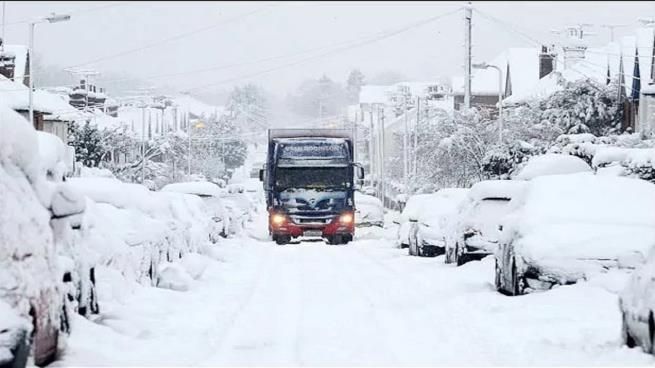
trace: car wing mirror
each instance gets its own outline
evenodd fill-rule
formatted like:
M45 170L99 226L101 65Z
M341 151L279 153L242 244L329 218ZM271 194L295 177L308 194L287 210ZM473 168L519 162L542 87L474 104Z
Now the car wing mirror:
M264 180L264 171L265 170L261 169L259 171L259 179L262 183Z

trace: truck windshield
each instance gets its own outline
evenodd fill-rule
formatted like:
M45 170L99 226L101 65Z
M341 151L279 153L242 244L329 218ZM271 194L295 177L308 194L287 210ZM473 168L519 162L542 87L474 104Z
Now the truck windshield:
M340 143L317 141L311 141L307 142L289 143L280 145L279 159L344 159L348 157L347 147L344 143Z
M324 190L344 190L350 187L350 167L295 167L293 168L276 168L276 190L281 191L298 188Z

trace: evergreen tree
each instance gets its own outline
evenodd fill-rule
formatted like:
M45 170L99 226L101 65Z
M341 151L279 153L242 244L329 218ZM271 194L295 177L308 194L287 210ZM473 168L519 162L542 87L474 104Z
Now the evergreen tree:
M350 104L355 104L359 103L359 94L363 85L365 85L365 76L359 69L355 69L350 72L346 84L346 92L349 105Z

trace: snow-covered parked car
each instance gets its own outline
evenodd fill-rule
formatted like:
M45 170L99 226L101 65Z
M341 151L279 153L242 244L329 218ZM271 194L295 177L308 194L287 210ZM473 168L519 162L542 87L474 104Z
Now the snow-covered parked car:
M549 153L543 155L533 156L515 172L517 173L511 177L515 180L530 180L539 176L552 175L560 175L594 171L585 161L578 157L566 154L561 154Z
M445 253L446 233L446 228L448 220L454 215L458 207L466 197L469 189L461 188L444 188L433 194L424 195L421 201L421 205L416 211L412 211L409 218L410 227L409 238L409 254L419 256L436 256Z
M396 241L397 246L401 248L408 248L410 243L410 231L411 229L410 218L417 218L417 215L423 202L430 194L418 194L410 197L406 203L398 219L398 231Z
M645 263L643 264L632 274L628 284L621 294L620 299L620 307L622 314L622 332L623 342L629 347L641 346L644 351L648 353L655 354L655 246L651 251Z
M185 254L200 250L209 242L212 222L203 208L204 204L198 196L171 192L152 192L142 185L123 183L115 178L73 178L68 181L88 197L82 230L85 242L98 254L98 263L104 266L114 267L127 278L143 283L156 283L159 265L163 261L172 261L180 258Z
M461 203L447 228L446 235L446 252L445 262L462 265L472 260L479 260L495 252L498 244L500 219L509 212L509 203L524 187L527 182L508 180L488 180L477 183L471 187L466 199Z
M217 242L219 237L227 237L229 229L230 220L228 212L225 207L221 198L221 188L217 185L213 183L204 181L206 182L185 182L168 184L161 189L162 192L169 192L184 193L197 196L201 198L205 204L209 215L214 223L213 229L210 235L213 243Z
M245 188L241 185L230 184L232 185L228 185L227 192L222 193L221 197L230 217L229 234L234 235L240 234L247 222L251 221L255 206L250 197L245 192Z
M59 270L66 295L65 302L70 311L86 316L99 312L96 294L95 277L95 266L93 258L85 245L81 244L80 237L80 231L82 219L85 208L85 198L66 182L66 176L73 172L73 158L67 146L56 136L47 132L36 131L39 145L39 160L41 175L46 178L47 185L51 194L51 204L49 209L51 213L50 225L53 231L55 246L58 254Z
M369 227L371 226L384 227L384 209L382 203L378 198L355 191L355 223L357 227Z
M546 290L556 285L571 284L612 268L619 269L630 269L642 262L649 249L655 245L655 213L649 204L655 203L655 185L642 180L580 173L582 174L542 176L528 182L524 191L512 201L512 212L502 220L501 243L496 255L496 287L500 292L511 295L518 295L537 290Z
M4 106L0 106L0 365L14 367L23 365L26 348L30 351L35 365L45 366L56 358L63 320L67 319L57 261L57 255L50 222L51 189L40 169L37 137L33 127L18 114Z

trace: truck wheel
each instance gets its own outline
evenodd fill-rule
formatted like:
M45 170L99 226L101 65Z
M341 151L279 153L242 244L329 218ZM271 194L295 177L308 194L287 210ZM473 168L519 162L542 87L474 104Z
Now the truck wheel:
M290 238L289 236L285 236L277 235L279 236L275 236L274 239L278 245L285 245L289 243L291 239Z
M339 245L343 243L343 237L340 235L334 235L329 239L329 243L333 245Z

